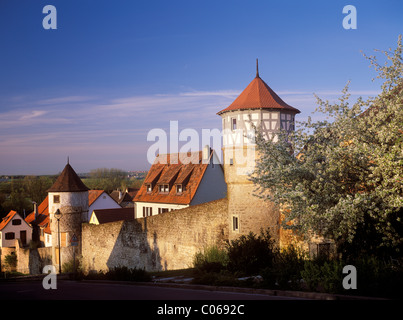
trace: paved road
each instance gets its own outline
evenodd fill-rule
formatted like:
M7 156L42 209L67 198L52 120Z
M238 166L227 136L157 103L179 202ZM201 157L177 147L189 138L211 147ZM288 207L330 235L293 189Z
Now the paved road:
M177 300L295 300L295 298L257 294L227 292L200 290L140 285L119 283L97 283L79 282L64 280L57 281L57 289L52 289L44 290L41 281L0 283L0 300L94 300Z

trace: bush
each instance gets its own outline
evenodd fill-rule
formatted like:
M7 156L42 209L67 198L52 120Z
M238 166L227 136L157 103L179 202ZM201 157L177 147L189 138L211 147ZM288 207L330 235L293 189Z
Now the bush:
M262 272L263 281L263 285L270 288L293 289L300 289L301 271L303 271L306 254L294 246L290 246L278 252L274 255L273 263L271 267L265 268Z
M97 272L91 272L83 278L90 280L106 280L123 281L146 282L151 281L151 277L149 273L142 269L133 268L133 269L132 269L125 266L121 267L116 267L110 270L105 273L101 271Z
M246 236L242 235L237 239L230 242L227 247L228 259L228 269L233 272L239 272L245 275L257 275L262 269L273 266L272 265L275 254L274 241L272 240L268 231L265 233L261 232L261 235L257 236L251 232Z
M106 277L108 280L127 281L146 282L151 281L151 276L143 269L139 269L135 268L133 269L129 269L128 267L122 266L124 267L116 267L110 270L106 273Z
M221 249L217 246L212 246L204 249L204 252L199 252L195 255L193 264L197 272L219 272L227 267L228 261L228 257L227 252L223 249Z
M15 269L17 266L17 257L15 252L11 252L11 253L5 256L5 266L9 268L11 270Z

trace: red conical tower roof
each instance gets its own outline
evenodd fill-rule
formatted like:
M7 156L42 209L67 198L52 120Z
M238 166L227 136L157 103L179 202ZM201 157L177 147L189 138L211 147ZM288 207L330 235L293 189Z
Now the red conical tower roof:
M244 90L233 102L230 106L218 112L219 115L226 112L235 110L258 109L279 109L286 110L290 111L294 113L300 113L300 111L284 102L259 76L258 69L257 70L256 77L252 81Z
M67 164L62 172L50 189L46 190L49 192L76 192L87 191L89 190L83 183L69 163Z

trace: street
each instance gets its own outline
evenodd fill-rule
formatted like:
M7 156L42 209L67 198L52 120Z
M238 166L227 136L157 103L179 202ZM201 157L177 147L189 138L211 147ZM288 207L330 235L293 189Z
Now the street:
M215 291L189 289L141 285L121 283L115 282L111 283L97 282L80 282L64 280L57 281L57 289L44 289L41 281L19 282L0 283L0 300L295 300L295 298L257 294Z

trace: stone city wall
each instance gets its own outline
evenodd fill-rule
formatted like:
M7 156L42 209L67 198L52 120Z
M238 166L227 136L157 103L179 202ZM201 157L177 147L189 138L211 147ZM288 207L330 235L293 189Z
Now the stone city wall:
M123 266L131 268L142 268L148 271L171 270L191 267L195 253L209 245L222 244L228 239L228 205L227 198L210 202L145 218L140 218L133 221L121 221L97 225L89 224L83 224L82 233L82 266L85 273L92 271L106 271L114 267Z

